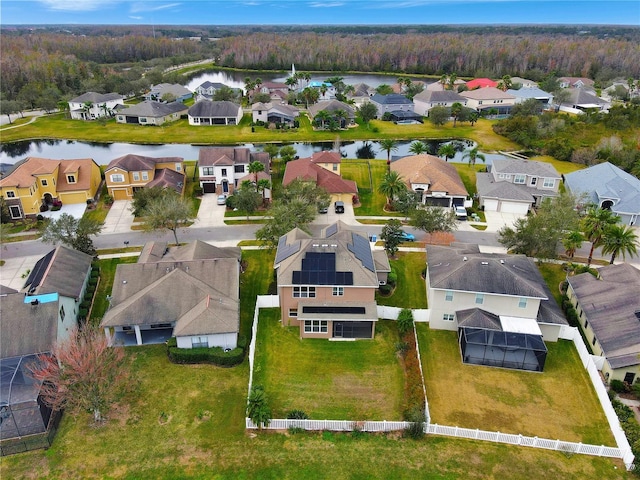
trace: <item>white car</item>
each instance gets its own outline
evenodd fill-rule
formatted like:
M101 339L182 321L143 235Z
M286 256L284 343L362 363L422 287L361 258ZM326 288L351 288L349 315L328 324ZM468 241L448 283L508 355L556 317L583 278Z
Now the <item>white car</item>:
M465 207L461 206L456 206L455 205L454 210L455 215L458 220L466 220L467 218L467 211Z
M217 204L220 205L225 205L226 203L226 196L224 195L219 195L217 198Z

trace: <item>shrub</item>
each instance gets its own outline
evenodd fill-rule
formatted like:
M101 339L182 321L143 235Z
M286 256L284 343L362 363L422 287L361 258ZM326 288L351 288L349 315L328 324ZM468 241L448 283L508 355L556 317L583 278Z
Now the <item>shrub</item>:
M78 314L78 318L81 319L86 319L86 318L88 314L88 309L84 308L80 308Z
M411 310L405 308L400 311L398 317L397 322L399 333L403 335L408 332L413 328L413 315Z
M205 348L199 348L185 349L176 347L177 343L174 337L172 343L167 342L168 348L168 355L170 360L175 363L182 364L211 363L220 366L226 366L230 367L240 364L244 359L244 349L238 348L226 352L221 347Z
M297 434L304 433L305 431L304 429L300 427L291 426L289 427L288 428L288 433L292 435Z
M394 268L391 268L391 271L388 273L387 278L387 283L393 285L393 286L396 285L397 279L397 273Z
M249 340L246 336L242 335L239 335L237 341L237 347L239 348L246 349L247 346L249 342Z
M90 300L86 300L86 299L82 301L79 307L80 309L84 309L87 310L90 308L91 302Z
M200 187L194 187L193 191L193 195L197 197L203 195L203 189Z
M615 379L614 379L610 381L610 389L617 393L623 393L627 390L625 385L623 381Z
M303 410L295 409L290 411L289 411L287 415L287 419L305 420L309 419L308 415Z
M381 285L379 286L379 290L381 294L386 296L390 295L393 289L392 285L386 284L385 285Z
M396 351L396 353L403 355L406 353L409 347L408 343L407 342L399 341L401 342L397 342L395 347Z
M98 282L98 278L97 276L95 277L91 276L88 283L88 287L93 287L94 291Z
M107 205L111 205L114 203L114 199L111 195L107 194L106 194L101 198L103 198L103 202Z

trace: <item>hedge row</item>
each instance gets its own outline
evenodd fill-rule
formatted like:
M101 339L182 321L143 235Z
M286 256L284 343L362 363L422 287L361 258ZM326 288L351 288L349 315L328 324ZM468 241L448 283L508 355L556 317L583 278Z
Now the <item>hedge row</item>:
M176 339L173 337L167 342L169 359L174 363L183 364L209 363L221 366L234 366L243 362L244 358L244 349L239 347L226 353L221 347L205 348L194 348L190 349L178 348Z
M561 306L564 312L568 322L570 326L574 327L578 327L580 322L579 317L573 305L566 294L564 294L561 299Z

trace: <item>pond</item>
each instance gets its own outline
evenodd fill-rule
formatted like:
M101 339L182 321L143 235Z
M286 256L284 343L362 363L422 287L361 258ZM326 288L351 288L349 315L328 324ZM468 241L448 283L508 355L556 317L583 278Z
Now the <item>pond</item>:
M13 164L22 159L33 156L38 157L56 159L93 158L99 165L107 165L114 159L127 154L135 154L154 157L176 156L182 157L186 160L197 160L201 146L186 144L140 145L142 144L84 142L67 140L32 140L0 145L0 163ZM341 142L340 150L343 158L358 158L358 150L369 144L375 159L387 159L387 152L380 147L379 142L371 141ZM300 142L291 144L296 150L298 156L302 158L309 157L315 152L333 149L333 142ZM412 141L397 141L397 151L392 152L392 157L398 158L410 155L409 148ZM456 162L463 162L462 157L465 151L475 146L472 141L454 141L459 144L461 149L451 161ZM435 140L424 140L435 154L440 145L449 141ZM264 144L240 144L256 151L262 150ZM488 163L495 158L506 158L498 154L485 154Z

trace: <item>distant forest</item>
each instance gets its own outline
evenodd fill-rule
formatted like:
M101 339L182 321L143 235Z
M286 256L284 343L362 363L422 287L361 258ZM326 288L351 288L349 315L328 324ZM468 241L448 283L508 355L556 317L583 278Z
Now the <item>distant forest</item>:
M17 100L34 106L47 98L49 104L89 90L127 94L138 90L149 81L172 81L161 73L168 66L206 58L214 58L220 66L265 70L288 70L293 62L299 70L336 72L355 71L437 75L454 72L460 77L484 76L498 78L504 75L521 76L539 80L549 74L591 77L604 87L613 78L640 78L640 27L523 26L298 26L284 27L254 26L86 26L4 27L0 30L0 92L3 100ZM188 37L200 37L202 41L190 41Z

